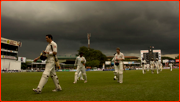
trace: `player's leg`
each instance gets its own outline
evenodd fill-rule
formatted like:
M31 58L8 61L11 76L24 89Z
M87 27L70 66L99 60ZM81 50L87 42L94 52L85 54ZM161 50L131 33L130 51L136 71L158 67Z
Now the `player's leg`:
M118 79L117 78L116 76L117 72L115 70L114 73L114 80Z
M170 66L170 70L171 72L171 68Z
M144 66L144 73L146 73L147 67Z
M153 75L154 72L154 66L151 66L151 71Z
M41 93L42 89L47 82L50 75L51 68L53 67L52 63L47 63L45 67L45 71L43 73L37 88L32 90L37 93Z
M144 65L142 65L142 72L144 75Z
M157 68L157 74L159 74L159 67L157 65L156 70Z
M119 76L119 83L123 83L123 64L120 64L118 70L119 68L118 72Z
M81 75L81 71L80 71L77 76L77 79L78 81Z
M78 80L79 80L80 77L80 80L84 80L82 75L82 71L80 71L78 75L77 81Z
M114 66L114 70L115 68L114 75L114 80L118 79L118 68L115 64Z
M37 88L32 90L37 93L41 93L42 89L47 82L49 77L48 75L43 74L41 78Z
M81 69L84 79L84 83L87 83L87 80L86 69L84 65Z
M153 74L153 66L151 66L151 71Z
M80 80L85 80L83 78L82 71L79 73L81 73L80 76Z
M72 83L77 83L78 73L80 72L80 68L81 67L77 66L77 71L75 73L74 82Z
M53 90L52 91L54 92L62 90L61 86L60 86L58 77L56 73L55 69L54 67L50 73L50 75L54 83L56 88Z

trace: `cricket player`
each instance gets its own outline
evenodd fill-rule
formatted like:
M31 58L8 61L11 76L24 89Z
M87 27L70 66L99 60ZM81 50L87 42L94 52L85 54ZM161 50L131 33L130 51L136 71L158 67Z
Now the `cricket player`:
M122 60L124 59L124 54L120 52L120 48L116 48L116 52L117 52L114 57L113 60L114 62L115 72L114 72L117 78L119 83L123 83L123 64Z
M84 53L80 52L80 55L76 58L74 66L77 66L77 71L75 72L75 76L73 84L74 82L74 84L77 83L78 75L80 71L81 71L84 77L84 83L87 83L87 78L85 66L86 60L84 56L83 58L83 54Z
M151 59L150 63L152 75L154 72L154 64L155 64L153 59Z
M146 60L145 62L144 58L142 58L142 63L141 61L142 67L142 73L145 74L146 70L145 71Z
M163 67L162 63L160 61L160 71L162 71Z
M117 78L116 75L116 71L117 73L115 66L115 62L114 65L114 80L118 79ZM114 58L113 57L112 62L114 62ZM113 54L116 55L116 54L117 53Z
M80 77L80 80L84 80L82 74L81 70L78 75L77 81L78 80L79 80Z
M159 60L157 59L159 58L157 58L155 63L157 71L157 74L159 74L160 64Z
M47 56L45 70L43 73L40 81L39 84L36 89L33 89L33 91L37 93L41 93L42 89L47 82L49 77L51 76L52 79L54 83L56 88L53 90L51 91L56 92L62 90L61 86L59 84L58 76L56 75L55 66L55 62L54 55L58 54L57 53L57 45L53 40L53 39L52 35L48 34L50 35L46 35L46 40L49 44L47 46L45 51L42 52ZM39 57L38 57L34 59L34 63L35 62L39 59L41 58ZM51 48L51 46L53 48L53 52Z
M172 71L172 65L174 64L170 63L169 65L170 67L170 71Z

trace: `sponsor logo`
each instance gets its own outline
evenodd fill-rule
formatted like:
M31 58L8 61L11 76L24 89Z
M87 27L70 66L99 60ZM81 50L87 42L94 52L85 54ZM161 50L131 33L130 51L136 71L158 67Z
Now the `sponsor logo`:
M7 44L11 43L9 42L11 41L7 40Z
M1 42L6 43L7 43L7 40L5 39L1 39Z
M173 62L172 63L176 61L172 60L169 60L169 62Z
M10 56L3 56L5 55L1 56L1 58L12 59L18 59L16 57Z
M174 60L177 62L179 62L179 59Z
M10 41L10 44L13 45L17 46L17 42L15 41Z

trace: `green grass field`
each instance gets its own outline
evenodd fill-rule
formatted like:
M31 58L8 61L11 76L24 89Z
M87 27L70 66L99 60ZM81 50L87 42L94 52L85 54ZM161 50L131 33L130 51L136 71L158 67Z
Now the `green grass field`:
M82 83L84 82L79 80L77 84L73 84L74 78L74 72L57 72L58 77L63 90L58 92L51 92L55 87L53 82L51 78L49 78L48 82L45 86L41 94L35 94L32 90L32 88L36 88L38 84L42 74L42 72L17 73L2 73L1 78L1 95L2 101L171 101L179 101L179 69L175 69L171 72L168 70L164 70L159 74L151 74L150 71L143 75L141 70L133 70L124 72L124 83L120 84L113 80L113 75L114 75L112 71L96 72L87 72L88 83Z

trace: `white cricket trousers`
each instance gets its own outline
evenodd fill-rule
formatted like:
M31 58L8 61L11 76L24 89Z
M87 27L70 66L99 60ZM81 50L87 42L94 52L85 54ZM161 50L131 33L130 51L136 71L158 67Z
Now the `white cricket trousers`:
M172 67L170 65L170 71L172 71Z
M163 67L161 65L160 69L162 72Z
M145 71L145 65L142 65L142 72L144 75Z
M76 70L75 75L74 82L77 82L79 72L81 71L83 75L85 81L87 81L87 78L85 66L77 66L77 72Z
M47 82L49 77L50 75L55 85L56 89L61 89L61 86L59 84L59 80L57 74L56 76L55 66L55 62L54 61L52 62L47 62L45 67L45 71L43 73L40 81L38 87L41 91L42 89Z
M115 72L116 77L118 78L118 82L121 83L123 83L123 64L120 63L117 67L117 65L114 65L115 69L114 74Z
M149 66L147 66L147 71L149 71Z
M154 73L154 65L151 65L151 72Z
M77 79L81 78L80 79L80 80L84 80L83 77L81 70L78 75L78 78Z
M156 67L157 71L157 74L159 74L159 66Z

